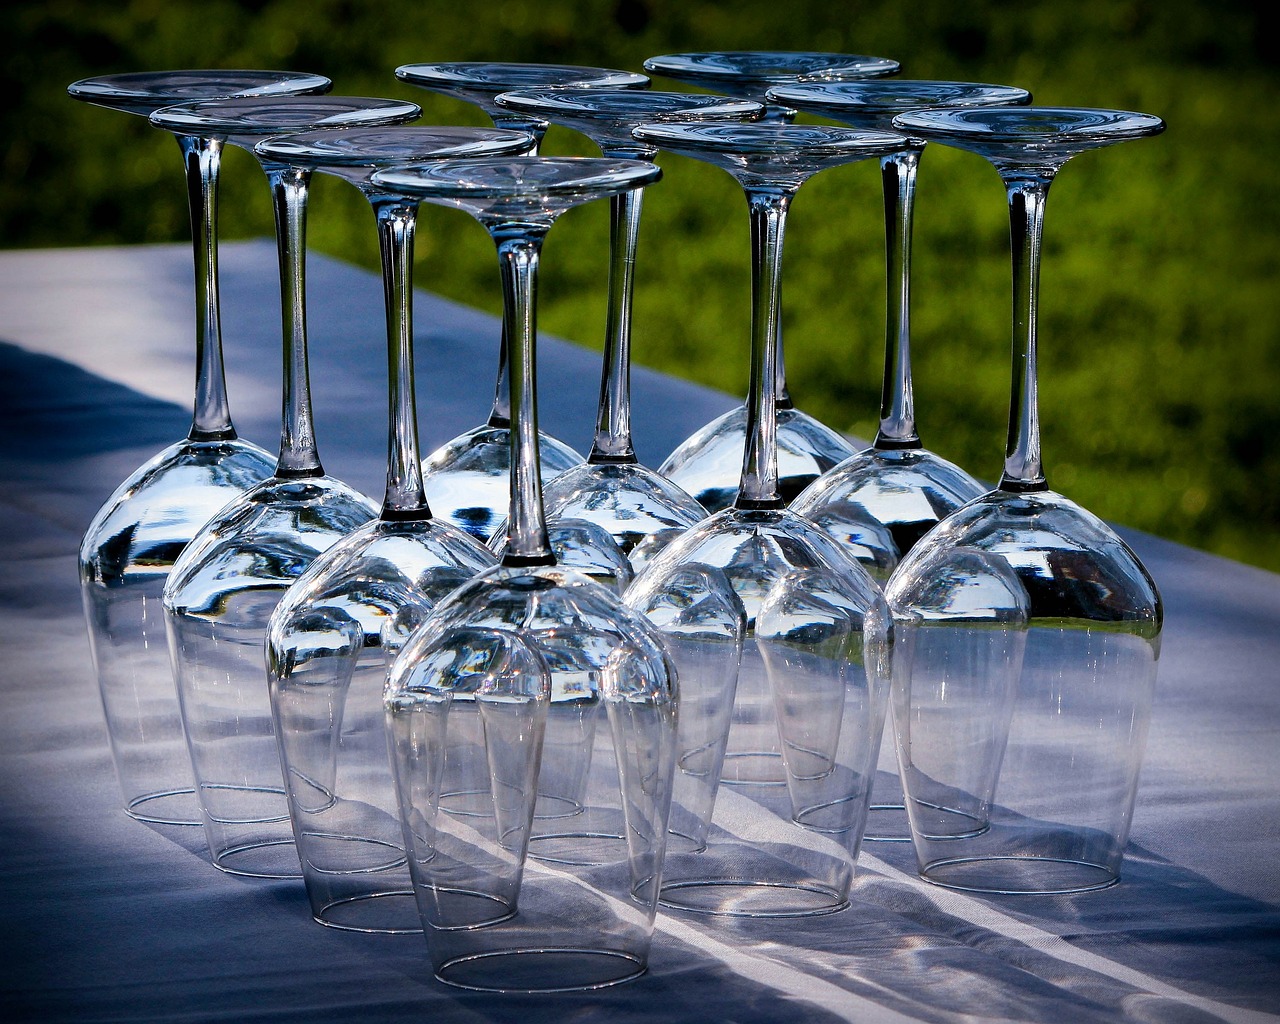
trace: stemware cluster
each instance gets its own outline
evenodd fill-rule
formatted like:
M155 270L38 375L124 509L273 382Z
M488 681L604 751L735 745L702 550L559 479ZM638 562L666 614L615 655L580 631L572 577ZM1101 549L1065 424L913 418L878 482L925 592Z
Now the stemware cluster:
M69 87L75 98L143 115L178 138L186 164L196 271L197 394L191 432L127 479L93 520L81 548L81 582L94 662L126 810L146 822L203 825L213 865L236 875L302 878L315 921L359 932L425 932L436 977L464 988L552 992L618 983L644 972L658 907L707 915L794 918L844 910L863 839L911 839L923 879L981 893L1057 893L1102 888L1119 879L1150 711L1163 612L1157 588L1130 548L1103 522L1047 487L1040 456L1036 316L1044 203L1054 174L1076 153L1161 132L1160 118L1125 111L1037 107L1015 86L896 79L897 61L850 54L731 51L654 56L644 69L707 92L653 91L648 75L602 68L508 63L419 63L395 69L397 79L480 106L494 127L419 126L416 103L330 94L328 78L272 72L160 72L87 79ZM666 151L722 167L743 187L752 233L750 384L744 405L693 434L656 471L640 464L633 449L629 373L641 201ZM924 447L917 432L909 336L913 198L920 155L930 141L974 151L996 165L1010 203L1013 274L1013 387L1004 472L994 489ZM780 319L783 241L790 202L809 176L868 158L879 160L884 188L887 280L885 363L879 434L865 450L793 406L786 387ZM346 179L370 201L382 256L387 347L387 475L382 507L323 472L309 393L305 269L308 185L316 171ZM424 457L419 450L413 367L413 245L423 203L464 209L485 227L495 243L504 302L495 399L487 421ZM283 383L279 457L236 438L227 407L218 310L216 229L218 157L228 142L256 155L273 194L281 270ZM586 458L537 427L537 294L543 240L564 211L601 198L613 207L602 374L593 442ZM599 146L599 158L539 155L549 125L575 129ZM163 627L170 663L155 657Z

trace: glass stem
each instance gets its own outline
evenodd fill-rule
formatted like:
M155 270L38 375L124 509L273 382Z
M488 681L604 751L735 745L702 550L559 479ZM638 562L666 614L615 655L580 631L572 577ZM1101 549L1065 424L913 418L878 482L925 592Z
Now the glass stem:
M781 304L779 299L776 334L777 334L775 362L776 384L776 409L787 410L795 408L788 390L786 376L782 326L781 321ZM761 95L757 100L765 105L765 113L758 123L786 125L793 123L798 113L795 109L766 101Z
M501 328L499 347L499 360L493 404L487 422L488 427L501 429L510 427L511 421L509 346L506 323L504 319Z
M1053 175L1051 173L1024 174L1006 173L1004 177L1009 204L1013 277L1013 355L1010 415L1006 455L1000 489L1021 492L1047 490L1041 462L1041 443L1038 409L1037 360L1037 313L1044 206Z
M917 449L922 446L915 427L910 345L910 272L915 183L921 148L913 147L881 158L880 162L885 210L887 278L886 343L880 426L873 447L879 450Z
M189 438L194 441L213 441L234 440L237 435L232 423L228 405L221 337L217 255L218 189L220 162L223 143L221 139L178 136L177 140L184 160L195 265L196 325L196 379L193 420Z
M788 390L786 378L782 323L781 318L781 303L779 298L778 313L775 332L776 336L775 369L775 387L776 409L781 410L789 410L794 408L794 404Z
M763 96L758 96L754 99L763 104L766 111L758 123L767 124L790 124L794 122L797 116L797 110L787 106L770 102Z
M281 444L276 476L302 478L321 476L324 472L317 453L309 383L305 305L305 278L306 208L310 171L276 164L264 164L273 197L280 269L284 368Z
M511 426L510 356L505 317L501 329L499 349L499 361L494 399L487 425L493 428L503 429ZM536 156L550 123L500 109L488 111L494 127L528 132L535 140L527 155Z
M388 462L386 488L382 510L383 520L424 520L432 518L424 490L418 439L413 359L412 280L417 204L391 199L374 199L372 203L379 237L386 309L388 367Z
M533 138L533 146L527 155L534 156L538 155L538 150L550 125L548 121L533 118L501 108L497 108L487 112L495 128L528 132Z
M510 374L512 396L510 506L507 543L503 564L514 567L555 564L546 527L542 496L536 398L536 305L537 273L542 243L548 228L531 224L500 225L491 229L497 245L503 284L504 322L511 349Z
M748 509L781 508L783 504L778 487L776 416L778 405L778 323L781 270L785 222L793 192L779 188L753 187L746 192L750 211L753 264L752 270L751 365L744 458L740 487L735 506Z
M617 195L611 199L611 240L608 303L602 377L594 443L588 459L590 463L636 463L632 442L630 411L630 356L632 303L634 291L634 273L643 191L638 188Z

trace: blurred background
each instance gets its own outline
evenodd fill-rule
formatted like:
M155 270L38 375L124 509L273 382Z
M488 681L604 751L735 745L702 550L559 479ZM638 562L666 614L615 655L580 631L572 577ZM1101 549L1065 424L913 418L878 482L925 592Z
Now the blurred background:
M39 0L10 0L1 41L0 245L8 248L180 242L190 238L180 164L173 139L139 118L72 101L65 87L79 78L115 72L205 67L282 69L327 74L339 93L407 98L424 106L423 123L487 124L478 108L395 81L400 64L440 60L501 60L568 63L638 70L649 55L703 49L827 50L897 58L904 78L956 79L1023 86L1039 104L1128 108L1158 114L1169 123L1164 136L1081 155L1060 172L1048 202L1040 311L1042 421L1048 482L1106 519L1274 570L1280 570L1280 290L1276 172L1280 148L1280 55L1252 0L965 0L787 0L556 0L444 3L433 0ZM1011 292L1006 198L995 170L978 157L932 145L922 161L917 194L913 328L918 426L926 445L987 481L999 477L1008 409ZM823 172L800 190L788 225L784 280L789 386L798 405L839 429L869 440L877 427L885 316L883 209L874 161ZM634 320L635 361L737 394L746 393L750 256L746 206L738 183L715 167L663 154L664 180L648 191L641 233ZM546 243L540 301L541 330L598 349L604 329L607 204L591 204L565 215ZM470 216L433 207L425 210L418 243L417 285L497 314L500 308L493 245ZM316 250L376 270L376 241L366 201L347 184L318 175L313 191L308 244ZM228 149L222 178L221 235L227 240L273 234L266 183L249 154ZM586 139L553 126L542 151L549 154L594 154ZM656 78L653 88L689 88Z

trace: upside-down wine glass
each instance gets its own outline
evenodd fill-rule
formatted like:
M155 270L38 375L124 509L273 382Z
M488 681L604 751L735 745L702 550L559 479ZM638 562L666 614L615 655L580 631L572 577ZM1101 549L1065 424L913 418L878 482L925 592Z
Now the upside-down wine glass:
M617 69L570 65L491 61L438 62L406 64L395 69L396 79L478 106L499 127L530 132L539 146L549 126L549 120L508 109L496 101L497 96L506 92L558 88L624 90L647 89L650 82L648 75Z
M1117 882L1132 814L1152 702L1162 623L1162 604L1155 584L1130 548L1104 522L1048 487L1042 470L1037 389L1037 317L1043 216L1049 185L1066 160L1083 151L1160 133L1165 125L1157 116L1123 111L1017 106L901 114L893 122L909 135L972 151L994 163L1005 184L1010 211L1013 278L1013 368L1009 436L999 488L955 511L925 536L901 562L886 591L898 620L900 650L894 673L894 707L901 774L920 873L929 882L970 891L1009 893L1066 893L1101 888Z
M187 436L154 456L124 480L95 515L82 540L79 557L82 600L112 754L126 812L140 821L198 826L200 820L163 631L159 599L174 560L204 522L236 496L271 475L274 460L268 452L238 437L228 407L222 348L217 261L217 206L221 140L177 135L185 169L194 255L196 314L196 377L193 421ZM117 74L80 80L67 87L72 98L147 117L157 109L180 102L237 95L283 95L327 92L331 80L318 75L254 70L181 70Z
M510 405L507 335L511 327L504 323L499 348L499 363L492 408L487 421L441 445L426 457L424 467L426 492L436 513L485 541L497 535L508 505ZM515 89L557 87L630 90L647 88L649 81L646 75L620 70L567 65L508 62L440 62L407 64L395 69L396 79L479 107L497 127L530 132L535 140L535 154L549 125L545 120L507 110L494 102L497 95ZM585 461L578 451L546 433L541 433L542 472L547 483L562 471Z
M806 81L844 81L883 77L898 72L899 62L874 56L804 51L717 51L668 54L647 59L644 64L646 71L689 84L764 103L766 122L785 124L793 120L797 111L769 100L767 91L777 85ZM688 491L713 513L731 505L736 493L742 450L747 431L748 409L741 405L706 424L678 446L659 467L659 472ZM795 498L811 481L855 452L851 442L841 434L795 406L787 387L780 313L777 364L777 441L780 491L787 502Z
M791 200L806 179L824 169L893 152L904 143L897 134L781 124L729 125L640 125L635 134L642 142L719 165L741 182L748 202L752 232L752 359L748 405L750 416L736 501L673 541L649 563L627 592L627 603L660 623L673 605L715 600L715 590L733 594L744 626L740 662L715 652L724 639L676 637L672 647L682 685L679 767L672 818L675 843L668 855L662 896L663 904L697 912L745 916L808 916L845 908L865 821L887 702L891 624L886 601L866 571L827 534L787 508L779 484L775 437L777 317L784 226Z
M611 253L602 378L593 445L586 462L563 472L544 488L544 502L550 522L566 516L598 523L610 532L637 572L665 543L706 516L705 509L685 491L637 460L632 441L630 385L631 316L636 256L643 192L639 187L612 198ZM495 101L502 108L577 130L590 138L606 157L653 160L658 150L635 140L632 131L639 123L675 120L704 122L758 120L765 110L759 102L704 95L655 91L551 89L500 94Z
M717 92L762 103L766 106L765 121L787 124L794 120L797 111L767 96L770 88L801 82L844 82L895 75L900 69L899 61L873 56L832 52L762 50L758 51L700 51L660 55L646 59L643 65L646 72Z
M428 201L462 207L483 223L497 244L512 351L511 495L507 549L502 563L452 592L410 638L393 665L387 686L388 730L415 893L437 978L462 987L507 991L589 989L628 980L644 971L656 912L674 765L676 676L655 629L624 606L615 591L555 564L541 505L535 381L536 285L542 241L557 216L571 206L657 181L659 169L639 160L512 158L438 164L378 172L374 182Z
M873 444L822 475L794 500L792 507L851 547L882 586L899 560L929 529L952 511L990 489L955 464L924 448L917 431L910 348L910 299L911 247L916 176L925 141L912 138L903 150L881 158L886 234L887 294L885 356L879 429ZM858 129L891 130L894 115L914 110L1029 104L1031 95L1018 87L973 83L890 79L881 81L804 84L770 89L770 98ZM866 835L867 840L911 841L892 742L883 746ZM891 552L878 548L866 532L867 518L888 529L893 543Z
M418 203L375 187L369 180L376 169L402 163L521 154L533 144L528 133L497 129L401 125L389 127L328 129L260 141L255 152L270 161L334 175L354 184L371 203L378 233L386 304L388 371L388 437L387 478L381 514L322 553L286 592L269 619L266 638L267 678L295 842L314 919L322 924L357 931L403 932L421 930L405 859L384 731L382 692L391 655L407 633L446 593L495 561L489 551L467 533L433 516L423 491L413 376L412 270Z
M283 380L280 454L274 474L222 510L200 530L174 566L163 594L168 642L207 840L214 865L227 872L263 877L295 877L299 874L268 698L263 647L268 618L283 593L319 553L378 513L373 501L325 473L318 454L309 386L305 291L306 202L311 170L259 157L273 195L281 279ZM176 132L215 137L249 150L264 138L327 127L397 124L419 116L416 104L374 98L322 96L271 100L237 99L163 108L152 115L153 122Z

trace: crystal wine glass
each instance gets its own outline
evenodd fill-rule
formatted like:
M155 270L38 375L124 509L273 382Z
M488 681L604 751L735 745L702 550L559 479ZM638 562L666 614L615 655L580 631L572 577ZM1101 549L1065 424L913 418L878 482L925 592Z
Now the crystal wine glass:
M196 378L193 422L186 438L162 450L123 481L95 515L82 540L79 559L82 600L113 759L127 814L145 822L190 825L200 824L188 756L159 613L161 591L175 559L203 523L237 495L270 476L274 461L267 451L238 437L230 416L223 363L217 266L217 205L221 140L177 135L185 168L195 266L196 328ZM326 92L332 83L323 76L273 71L182 70L118 74L79 80L67 88L79 100L147 117L159 108L184 101L240 95L284 95Z
M796 110L767 97L772 87L802 82L840 82L884 77L896 74L900 69L899 61L874 56L814 51L767 51L704 51L668 54L652 57L644 61L644 69L651 73L725 94L764 103L766 107L765 120L786 124L795 118Z
M259 157L273 195L281 273L283 385L281 449L274 474L230 504L202 527L174 566L163 594L169 648L210 852L215 866L231 873L265 877L295 877L299 874L270 711L263 657L264 636L269 616L283 593L319 553L378 513L373 501L325 473L318 455L309 387L305 295L305 213L311 170ZM151 116L154 124L182 134L219 138L248 150L267 137L330 127L374 126L401 123L419 115L416 104L378 98L321 96L277 99L231 99L162 108Z
M781 84L808 81L848 81L888 76L900 70L897 60L861 55L798 51L723 51L668 54L647 59L644 66L646 70L681 82L764 103L767 121L784 124L793 120L797 111L768 100L768 89ZM659 467L659 472L688 491L712 512L728 507L734 500L743 445L747 434L748 409L741 405L706 424L678 446ZM781 493L789 502L820 474L855 453L853 446L842 434L795 407L788 390L779 315L777 410L777 444Z
M510 402L507 343L508 325L504 324L499 349L499 362L494 401L487 422L463 433L430 453L424 464L427 494L437 513L484 540L500 535L502 518L508 505ZM502 107L494 100L503 92L527 88L566 87L614 90L644 89L650 81L645 75L619 70L568 65L501 62L448 62L408 64L395 69L397 79L480 107L497 127L531 132L539 146L549 123ZM542 432L542 471L545 483L584 460L581 454L560 440Z
M539 144L550 124L546 119L511 110L495 101L501 93L533 89L558 88L623 90L646 89L650 81L647 75L623 70L572 65L487 61L471 62L439 62L407 64L394 69L397 79L480 107L496 126L531 132Z
M884 195L887 261L886 342L879 429L873 444L817 478L791 506L859 553L867 569L883 586L902 555L941 518L990 489L959 467L923 447L916 426L910 350L910 260L916 174L925 143L913 138L905 148L880 160ZM1017 87L945 81L895 80L804 84L770 89L772 99L855 128L891 130L894 115L913 110L967 108L1030 103L1030 93ZM896 772L893 744L884 745L865 839L909 842L910 834ZM888 529L893 541L892 550L884 550L867 537L867 518Z
M267 161L334 175L358 187L372 205L379 238L385 288L388 352L388 474L381 514L320 554L277 604L267 626L267 677L294 835L313 916L319 923L350 930L392 932L421 930L404 855L384 733L382 691L391 654L404 633L449 591L496 561L471 535L433 516L423 491L413 376L412 274L418 203L376 188L369 180L376 169L409 162L522 154L533 144L529 133L496 129L405 125L388 127L327 129L264 140L254 150Z
M405 646L392 668L387 689L389 731L411 872L436 976L452 985L500 991L593 988L633 978L644 970L655 917L674 765L675 675L655 630L624 606L616 592L556 564L548 539L541 500L535 383L536 285L542 241L558 214L574 205L652 183L661 173L651 164L634 160L512 158L438 164L378 172L374 182L428 201L462 207L483 223L497 244L512 348L511 498L507 549L501 565L483 573L443 600ZM539 658L545 666L543 677L526 663ZM525 863L537 845L540 863Z
M611 256L602 378L593 446L586 462L563 472L543 489L549 521L567 517L595 522L605 527L627 555L636 572L666 543L705 516L704 508L685 491L637 460L632 442L630 403L631 315L635 264L643 191L636 188L612 199ZM632 130L641 123L675 120L706 122L759 120L765 110L759 102L685 93L588 89L549 89L501 94L494 100L499 107L577 130L590 138L606 157L654 160L657 150L633 139Z
M683 603L712 596L706 584L726 581L740 603L746 632L736 681L727 658L681 659L687 645L672 644L682 684L682 729L673 821L684 842L669 853L662 896L664 904L698 912L747 916L799 916L834 912L845 907L865 820L887 702L890 619L885 599L866 571L823 531L787 508L779 484L775 434L777 315L784 226L790 202L805 180L820 170L893 152L904 144L897 134L780 124L653 124L636 128L639 141L721 166L741 182L749 205L754 259L749 425L736 501L675 539L650 562L628 590L627 603L647 615L664 615L675 596ZM687 720L698 732L686 732L685 707L692 692L699 707Z
M955 511L923 538L901 562L887 589L898 623L901 658L895 663L894 706L901 774L921 876L934 883L968 891L1062 893L1102 888L1117 881L1131 817L1151 707L1162 625L1162 604L1155 584L1130 548L1101 520L1048 487L1042 470L1037 391L1037 307L1043 218L1048 188L1065 161L1082 151L1158 134L1165 126L1159 117L1126 111L1013 106L904 113L893 122L907 134L975 152L993 162L1004 182L1010 209L1014 299L1012 401L1004 471L997 489Z

